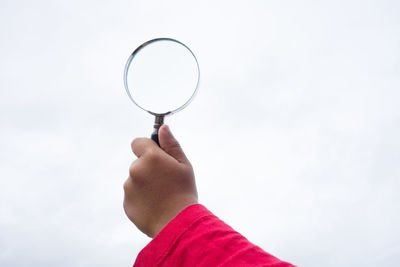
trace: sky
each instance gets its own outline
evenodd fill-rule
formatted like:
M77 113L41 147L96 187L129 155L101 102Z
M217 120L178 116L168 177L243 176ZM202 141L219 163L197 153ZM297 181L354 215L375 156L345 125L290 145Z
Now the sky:
M135 159L129 144L135 137L150 136L154 119L132 104L124 91L122 75L126 60L135 47L147 40L159 37L170 37L185 42L195 53L200 63L201 79L198 95L186 109L166 119L194 167L200 202L252 242L271 254L300 266L399 266L400 262L400 140L400 51L400 3L396 1L341 1L225 1L122 1L64 1L56 0L22 1L1 0L0 8L0 266L131 266L138 253L150 240L127 219L122 208L123 187L130 163Z

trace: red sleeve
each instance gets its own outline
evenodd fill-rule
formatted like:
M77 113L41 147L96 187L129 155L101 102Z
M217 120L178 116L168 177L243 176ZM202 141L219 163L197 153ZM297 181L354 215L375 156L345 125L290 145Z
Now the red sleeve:
M152 266L255 266L287 267L292 265L282 261L259 248L251 243L244 237L235 231L200 204L196 204L187 207L182 211L160 231L160 232L139 254L133 267Z

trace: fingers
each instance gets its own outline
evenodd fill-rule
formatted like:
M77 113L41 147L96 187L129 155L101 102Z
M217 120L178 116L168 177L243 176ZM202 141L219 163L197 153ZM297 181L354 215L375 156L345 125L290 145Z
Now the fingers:
M178 162L183 163L187 163L189 162L180 145L173 135L172 134L168 126L166 125L162 125L159 130L159 137L160 147L168 154L177 160Z
M146 181L147 177L150 177L151 173L151 168L148 168L148 165L139 158L133 162L132 163L129 168L129 176L128 180L135 181L135 184L142 184Z
M150 159L152 155L160 155L164 153L164 152L176 160L180 163L188 164L189 162L181 147L179 143L172 134L168 126L166 125L162 125L159 130L159 139L160 147L152 140L148 138L137 138L133 140L131 145L133 153L139 158L145 154L148 154ZM162 152L161 154L158 152Z
M131 146L133 152L138 158L145 154L146 152L153 151L159 149L158 145L152 140L148 138L137 138L132 141Z

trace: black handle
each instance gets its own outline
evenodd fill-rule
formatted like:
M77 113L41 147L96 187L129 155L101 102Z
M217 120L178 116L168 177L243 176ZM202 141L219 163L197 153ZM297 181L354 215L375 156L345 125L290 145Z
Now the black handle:
M164 121L164 116L166 115L156 115L155 117L154 130L151 136L151 139L156 142L158 146L160 146L159 141L158 134L159 128L163 125Z
M158 128L156 132L155 130L151 135L151 139L155 142L156 142L158 146L160 146L159 142L158 133Z

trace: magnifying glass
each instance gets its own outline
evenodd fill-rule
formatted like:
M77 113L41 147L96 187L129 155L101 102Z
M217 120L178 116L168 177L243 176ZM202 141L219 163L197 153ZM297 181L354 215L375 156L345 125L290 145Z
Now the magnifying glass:
M169 38L157 38L144 43L134 50L126 62L124 73L124 84L126 92L133 103L137 106L155 117L154 130L151 137L159 146L158 135L158 131L164 121L164 117L171 115L185 108L194 98L199 88L200 70L197 59L193 52L184 44L177 40Z

